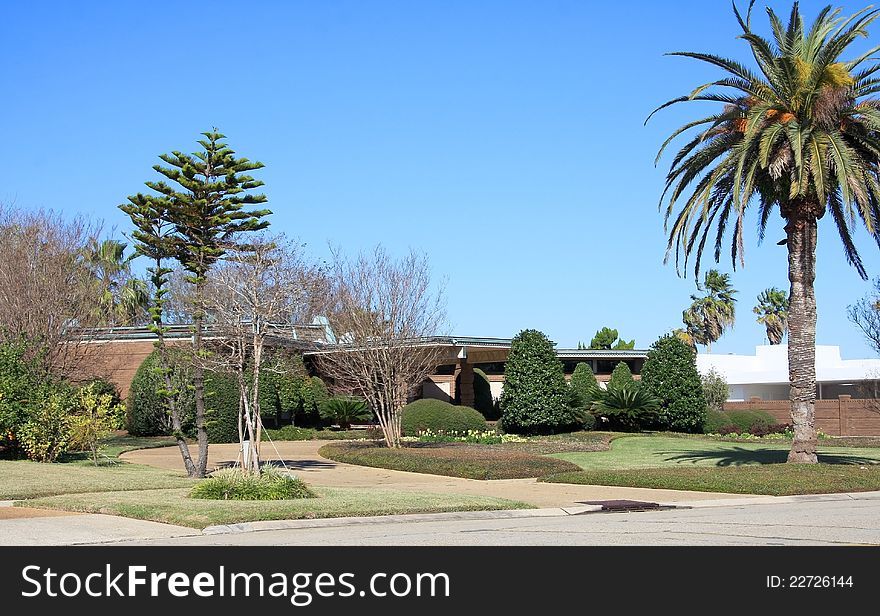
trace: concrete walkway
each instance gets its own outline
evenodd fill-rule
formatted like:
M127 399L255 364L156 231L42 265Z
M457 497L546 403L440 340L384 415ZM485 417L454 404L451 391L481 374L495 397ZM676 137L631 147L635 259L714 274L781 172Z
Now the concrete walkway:
M305 481L311 485L333 487L377 487L404 491L465 494L498 497L527 503L537 507L570 507L586 501L627 499L662 503L675 502L680 503L709 500L730 499L741 499L744 495L637 488L540 483L533 479L491 480L475 480L382 469L339 463L320 456L317 450L330 441L292 441L276 443L277 453L269 443L264 444L262 453L265 460L281 459ZM175 447L138 450L122 454L121 458L129 462L149 465L170 470L183 470L179 450ZM209 449L209 467L215 467L221 463L234 461L238 453L238 444L211 445ZM761 500L773 501L773 497L754 497Z

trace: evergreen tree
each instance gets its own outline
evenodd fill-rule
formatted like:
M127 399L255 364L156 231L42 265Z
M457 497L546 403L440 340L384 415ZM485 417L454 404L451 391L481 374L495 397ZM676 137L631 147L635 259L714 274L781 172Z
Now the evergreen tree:
M207 469L208 436L205 423L205 394L204 369L199 361L204 351L202 342L205 315L202 300L210 269L237 242L241 234L264 229L270 223L262 219L272 212L264 209L247 209L245 207L267 202L266 195L248 192L264 184L247 174L263 167L262 163L235 157L234 152L222 141L226 137L215 130L201 134L205 137L197 142L203 149L191 155L177 151L159 156L168 166L154 165L154 169L170 181L146 182L147 186L162 196L158 198L138 195L130 199L135 225L139 227L135 217L143 218L142 222L150 223L159 203L162 216L157 220L173 225L174 232L167 239L175 257L189 275L187 280L194 286L194 301L192 350L195 361L193 367L193 383L196 406L196 435L199 448L198 461L192 474L198 477L204 476ZM157 236L149 230L150 242L157 243Z
M572 393L572 404L577 407L583 407L589 404L594 398L599 388L597 380L589 364L580 361L576 366L571 378L569 385Z
M613 370L608 384L608 388L619 388L625 385L635 383L629 366L623 362L619 362Z
M706 402L699 373L696 368L695 355L692 349L678 337L670 334L662 337L653 344L641 373L641 385L660 400L660 408L659 419L661 426L669 430L685 432L697 432L701 430L706 415Z
M500 401L502 426L505 431L519 433L544 433L557 431L573 426L577 421L568 404L569 392L561 363L556 354L552 344L543 333L535 330L523 330L513 339L505 370L504 386Z

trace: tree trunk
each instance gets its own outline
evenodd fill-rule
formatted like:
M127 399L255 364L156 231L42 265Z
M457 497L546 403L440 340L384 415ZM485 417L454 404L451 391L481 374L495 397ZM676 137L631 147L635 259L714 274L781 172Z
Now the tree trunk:
M817 232L817 216L812 212L802 212L808 207L801 207L787 219L786 225L789 267L790 292L788 357L790 385L791 417L794 429L794 438L788 458L789 463L817 463L817 435L815 423L816 376L815 371L816 305L814 287Z
M195 470L195 477L201 478L206 477L208 457L208 437L205 422L205 400L204 369L201 363L202 345L202 334L204 319L202 308L202 282L198 281L196 285L195 299L197 303L193 321L193 352L194 358L193 379L196 413L195 420L198 448L198 460Z

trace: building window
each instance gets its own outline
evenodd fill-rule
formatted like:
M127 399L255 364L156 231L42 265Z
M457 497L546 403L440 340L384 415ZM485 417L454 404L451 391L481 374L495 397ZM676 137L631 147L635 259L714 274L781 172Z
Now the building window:
M435 375L454 375L456 366L452 364L439 365L434 372Z

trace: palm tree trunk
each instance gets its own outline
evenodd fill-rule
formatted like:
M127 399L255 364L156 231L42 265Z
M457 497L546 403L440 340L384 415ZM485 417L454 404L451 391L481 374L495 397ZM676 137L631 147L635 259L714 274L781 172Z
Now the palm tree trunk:
M791 418L794 429L794 438L788 458L789 463L817 463L817 434L815 424L816 377L815 370L816 306L814 287L817 232L817 217L810 213L796 214L789 217L786 225L789 266L790 294L788 355L790 384ZM797 208L802 212L804 208Z

